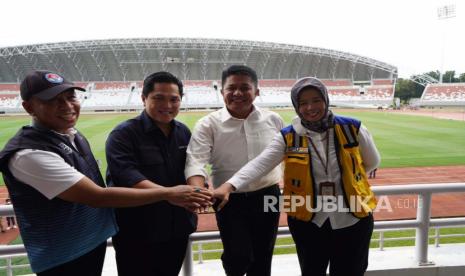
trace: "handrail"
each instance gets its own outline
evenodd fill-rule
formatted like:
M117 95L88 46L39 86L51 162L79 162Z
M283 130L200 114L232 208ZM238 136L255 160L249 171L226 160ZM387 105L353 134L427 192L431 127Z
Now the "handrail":
M377 195L392 195L409 194L432 193L437 193L460 192L465 192L465 183L461 182L457 183L446 183L424 184L419 184L397 185L393 185L373 186L371 187L373 192Z
M388 229L411 228L416 228L415 247L415 257L420 267L421 266L434 264L428 260L428 233L430 226L452 226L465 225L465 217L444 219L445 218L435 219L430 219L431 209L431 198L432 194L454 192L465 192L465 183L437 183L435 184L419 184L397 185L373 186L372 189L376 196L385 195L418 194L418 200L417 216L415 220L381 221L374 223L375 229ZM219 238L219 231L211 232L195 233L191 234L189 241L186 255L183 266L184 270L184 276L189 276L193 275L192 242L195 241L206 240L206 236L215 239ZM290 234L288 227L278 227L278 235L286 234Z
M385 244L386 242L409 241L415 240L415 236L412 237L409 233L404 236L396 237L384 237L385 233L395 232L407 229L411 229L414 230L414 228L403 228L401 229L388 229L384 230L380 229L375 229L373 234L378 233L379 235L377 238L373 236L371 239L371 244L378 244L377 247L369 246L371 250L377 248L381 251L384 251ZM195 263L202 264L204 260L204 254L211 253L220 253L224 250L220 247L221 239L211 239L213 240L201 241L197 241L193 242L193 245L197 245L197 249L192 251L193 255L197 255L198 261ZM452 227L448 226L443 227L434 227L434 234L428 236L430 240L434 240L435 247L440 247L440 240L446 238L465 238L465 233L451 234L441 234L439 229L444 228L451 228ZM275 249L288 248L295 248L295 244L292 240L288 243L275 244ZM202 247L206 244L216 244L215 248L209 249L205 249ZM289 238L293 237L290 235L278 235L278 239ZM396 245L391 245L388 247L395 246Z
M465 183L447 183L437 184L419 184L376 186L371 188L377 196L386 195L417 194L419 200L416 219L410 220L384 221L379 221L375 222L375 229L391 229L416 228L415 249L415 256L419 266L432 264L428 259L428 232L430 227L451 226L465 226L465 217L451 218L442 218L430 219L431 207L431 200L432 194L455 192L465 192ZM188 244L183 265L184 276L189 276L193 275L193 267L192 242L202 241L216 239L220 238L218 230L210 232L200 232L191 234ZM9 245L5 246L0 246L0 256L6 255L23 254L25 253L24 245ZM0 216L9 216L14 215L13 207L10 205L0 206ZM278 235L289 235L290 232L288 227L278 227ZM109 242L108 246L111 246L111 242Z

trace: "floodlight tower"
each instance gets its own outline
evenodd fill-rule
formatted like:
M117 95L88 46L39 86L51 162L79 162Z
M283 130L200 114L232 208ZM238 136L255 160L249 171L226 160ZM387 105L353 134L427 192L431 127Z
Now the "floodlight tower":
M437 11L437 16L438 20L443 21L456 17L456 8L455 4L450 4L446 5L438 6ZM445 46L445 38L446 36L444 28L442 30L443 35L442 39L441 60L441 65L439 75L439 83L443 83L443 68L444 64Z

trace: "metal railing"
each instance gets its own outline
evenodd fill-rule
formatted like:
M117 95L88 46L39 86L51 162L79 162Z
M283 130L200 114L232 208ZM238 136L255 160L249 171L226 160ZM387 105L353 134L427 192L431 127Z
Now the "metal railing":
M433 236L429 237L429 228L435 228L461 226L465 226L465 217L432 219L430 218L431 212L431 202L432 194L456 192L465 192L465 183L446 183L442 184L418 184L383 186L379 186L371 187L377 196L386 195L397 195L414 194L418 195L417 215L416 219L410 220L384 221L379 221L375 222L375 231L381 231L378 239L372 241L379 241L381 250L383 250L385 241L391 240L412 239L407 237L395 238L385 238L383 230L416 229L415 240L415 258L420 266L434 264L428 260L428 244L429 238L434 238L436 247L439 245L440 234L437 229ZM192 244L206 241L219 240L220 236L218 231L212 232L204 232L194 233L190 236L183 265L183 276L189 276L193 275L193 255ZM12 275L12 267L19 267L8 262L8 258L19 255L25 255L25 250L24 245L6 245L0 247L0 258L7 259L7 276ZM8 216L14 214L12 206L0 206L0 216ZM289 227L279 227L277 236L281 237L290 235ZM445 236L455 237L462 236L462 234L453 234ZM284 245L288 247L293 245Z
M194 259L197 259L196 263L202 264L206 258L204 255L212 253L222 253L223 251L221 241L220 239L214 239L212 240L193 242L192 253ZM372 237L371 242L372 246L369 248L374 249L379 249L380 251L384 251L384 248L390 246L386 246L386 243L391 242L411 241L415 241L415 236L410 234L405 236L395 237L385 237L385 234L395 232L406 230L414 230L414 228L408 229L402 229L374 230L374 233L378 233L380 237L376 238ZM434 233L429 235L430 245L432 240L435 247L439 247L441 243L441 239L448 238L465 238L465 233L451 234L441 234L440 231L441 228L449 228L447 227L434 227ZM295 244L291 238L288 243L276 244L274 248L276 251L278 249L295 248ZM292 235L280 235L277 240L277 243L284 238L290 238ZM212 245L213 249L205 249L204 246ZM377 243L377 245L375 246L372 245ZM389 245L392 246L397 246L395 245ZM197 249L194 247L197 246Z
M417 184L401 185L377 186L371 187L376 196L387 195L397 195L414 194L418 195L418 202L416 219L410 220L384 221L379 221L375 222L375 230L400 229L416 229L414 249L416 262L421 266L434 264L428 260L428 235L430 227L461 226L465 226L465 217L451 218L431 219L431 202L432 194L456 192L465 192L465 183L446 183L442 184ZM193 275L193 260L192 243L194 242L219 239L219 232L213 232L193 233L190 237L183 266L183 276L189 276ZM289 227L280 227L278 230L278 236L286 235L290 235ZM381 237L384 245L385 238Z

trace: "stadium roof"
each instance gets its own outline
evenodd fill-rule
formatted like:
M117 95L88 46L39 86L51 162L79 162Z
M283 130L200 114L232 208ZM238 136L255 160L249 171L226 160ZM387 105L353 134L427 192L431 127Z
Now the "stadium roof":
M150 73L162 70L170 71L184 80L219 80L222 69L232 64L245 64L255 68L261 79L292 79L308 76L314 76L324 79L350 79L354 81L370 80L376 78L392 79L397 77L397 68L389 64L373 59L345 52L327 49L304 46L255 41L191 38L140 38L136 39L121 39L78 41L30 45L0 48L0 82L19 82L32 69L46 69L60 72L69 79L75 81L124 81L141 80Z

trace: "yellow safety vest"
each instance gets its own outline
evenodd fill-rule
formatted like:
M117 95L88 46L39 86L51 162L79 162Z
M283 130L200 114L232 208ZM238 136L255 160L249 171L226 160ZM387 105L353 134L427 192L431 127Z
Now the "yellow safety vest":
M360 122L351 118L335 116L335 138L338 161L341 173L342 187L346 206L349 206L351 212L355 217L360 218L366 217L376 206L377 202L368 182L361 155L358 142L357 135L360 126ZM286 143L286 152L284 160L285 167L284 172L284 206L290 206L287 215L299 220L309 221L313 218L313 214L308 206L310 205L313 209L316 207L315 182L313 176L313 169L310 156L307 137L298 135L291 125L281 131ZM311 200L311 204L305 204L297 206L291 206L293 196L298 196L307 200Z

